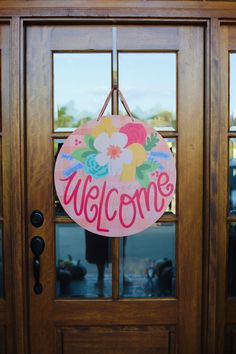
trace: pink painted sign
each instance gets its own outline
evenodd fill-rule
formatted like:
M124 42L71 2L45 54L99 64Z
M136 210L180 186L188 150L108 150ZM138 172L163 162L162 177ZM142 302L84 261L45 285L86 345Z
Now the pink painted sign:
M77 129L67 138L58 155L55 168L55 184L58 197L67 214L77 223L84 228L96 234L104 236L126 236L137 233L149 227L161 217L170 203L175 189L176 175L175 162L167 143L154 129L139 121L133 120L128 116L113 115L88 122Z

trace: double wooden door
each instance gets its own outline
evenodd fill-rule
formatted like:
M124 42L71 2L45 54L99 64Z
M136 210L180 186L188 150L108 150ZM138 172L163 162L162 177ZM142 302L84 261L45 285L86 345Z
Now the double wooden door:
M26 59L25 66L26 128L28 245L29 312L30 352L34 354L117 353L169 353L194 354L201 353L202 294L203 188L204 123L203 119L204 97L204 34L202 26L118 25L114 27L107 25L33 25L26 26ZM109 90L116 85L121 89L137 119L143 120L162 133L175 156L177 171L177 185L174 199L162 218L154 225L140 234L110 241L98 236L91 236L73 222L63 211L54 190L53 173L55 159L62 144L71 131L84 122L96 117ZM31 251L32 241L37 235L46 243L38 260ZM124 112L115 92L112 103L106 113ZM34 211L38 211L38 219L30 218ZM44 217L40 223L40 212Z

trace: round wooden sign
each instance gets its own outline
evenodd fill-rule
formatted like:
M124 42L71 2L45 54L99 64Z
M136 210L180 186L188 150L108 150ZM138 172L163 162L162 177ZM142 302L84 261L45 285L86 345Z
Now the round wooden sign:
M135 234L149 227L161 217L170 203L175 189L176 177L175 161L165 140L152 128L137 120L133 120L128 116L111 115L113 116L103 117L99 120L92 120L78 128L67 138L58 155L55 167L55 187L60 201L67 214L78 224L84 228L98 235L118 237Z

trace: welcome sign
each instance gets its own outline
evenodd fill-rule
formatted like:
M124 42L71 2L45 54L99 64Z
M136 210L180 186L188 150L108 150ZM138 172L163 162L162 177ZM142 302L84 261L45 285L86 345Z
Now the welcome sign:
M67 138L58 155L55 168L55 184L58 197L67 214L77 223L84 228L96 234L104 236L126 236L140 232L150 226L160 218L170 203L175 189L176 173L174 158L165 140L152 128L137 120L133 120L128 116L113 115L88 122L76 130Z

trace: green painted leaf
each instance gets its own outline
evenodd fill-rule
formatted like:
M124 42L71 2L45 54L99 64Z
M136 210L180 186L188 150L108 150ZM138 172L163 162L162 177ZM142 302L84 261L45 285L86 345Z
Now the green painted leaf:
M138 172L138 171L146 174L147 173L153 172L154 171L158 169L158 163L154 161L145 161L143 164L138 167L136 171Z
M153 147L155 147L159 140L156 133L153 133L149 136L148 136L144 145L144 147L146 151L150 151Z
M84 138L86 144L90 149L91 150L96 151L96 149L94 147L94 137L90 135L86 134Z
M147 175L143 175L142 179L141 177L140 179L137 175L137 179L141 186L145 188L147 188L150 181Z
M163 167L160 163L156 162L155 162L157 166L156 170L163 170Z
M149 169L149 164L150 163L146 162L145 163L139 166L138 168L141 172L142 171Z
M72 157L75 159L81 161L79 162L84 162L87 156L88 156L93 153L94 153L94 150L92 150L88 148L82 148L74 150L73 154L72 152Z
M136 174L139 180L140 178L142 180L144 177L143 172L142 174L141 168L140 170L138 166L136 169Z
M159 163L153 160L148 163L150 163L149 172L153 172L157 170L158 168L159 170L160 164Z
M147 188L148 185L150 181L148 174L158 169L158 163L154 161L145 161L143 164L136 168L136 173L137 179L141 186Z

